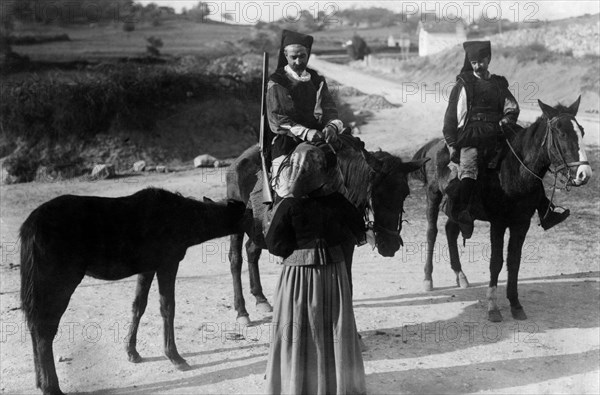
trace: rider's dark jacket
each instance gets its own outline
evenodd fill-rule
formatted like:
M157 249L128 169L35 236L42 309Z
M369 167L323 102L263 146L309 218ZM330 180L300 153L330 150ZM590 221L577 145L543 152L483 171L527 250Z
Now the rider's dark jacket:
M267 116L270 128L275 135L273 139L271 157L274 158L291 153L299 143L306 140L308 131L314 129L321 131L327 124L334 124L340 133L343 124L338 119L338 112L334 101L324 78L315 71L307 67L306 72L311 76L309 81L297 81L288 76L283 67L276 70L269 78L267 90Z
M456 148L469 147L478 147L483 148L493 146L500 132L499 122L502 118L506 118L512 124L516 123L520 110L516 100L508 88L508 82L504 77L492 74L486 79L477 77L472 71L466 71L457 76L457 82L451 92L449 102L444 119L443 133L447 144Z

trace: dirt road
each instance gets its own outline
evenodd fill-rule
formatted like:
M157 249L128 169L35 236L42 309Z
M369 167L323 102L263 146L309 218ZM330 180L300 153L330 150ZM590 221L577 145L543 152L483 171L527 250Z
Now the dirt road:
M434 275L434 292L422 292L425 231L423 190L418 183L411 183L411 195L405 204L407 224L402 228L405 245L393 258L383 258L366 246L356 250L354 268L354 303L358 327L368 348L364 353L368 393L598 393L600 379L599 356L600 344L600 273L598 185L597 176L589 186L569 193L557 192L557 201L574 212L565 224L544 233L534 219L524 248L520 276L520 298L530 319L518 322L511 319L507 300L498 299L505 321L497 324L487 323L485 295L488 278L488 225L477 221L475 236L461 248L462 265L472 285L468 290L457 289L449 263L441 216ZM179 351L193 368L186 372L176 371L162 354L162 329L156 284L151 289L148 307L137 337L143 364L128 363L123 345L136 279L106 282L86 278L75 292L61 323L61 333L55 342L57 369L63 391L73 393L140 394L259 393L263 391L270 316L254 310L247 280L244 285L253 327L236 327L227 252L230 244L225 237L189 249L180 267L177 283L176 339ZM18 304L18 227L32 210L46 200L65 193L108 196L127 195L147 186L156 186L198 197L224 198L226 169L202 169L163 175L156 174L94 182L71 181L3 186L0 191L2 261L0 268L1 369L0 393L35 393L31 344ZM398 108L373 111L360 136L372 150L379 147L408 157L424 142L440 133L439 118L445 104L406 100ZM329 70L315 58L311 64L328 76L370 93L379 91L391 102L402 97L401 86L343 69ZM265 253L260 261L264 292L270 299L280 270ZM589 154L595 168L599 162L597 146ZM504 270L499 285L499 296L505 292ZM365 97L359 96L348 99L357 107ZM230 340L232 330L242 334L241 340Z

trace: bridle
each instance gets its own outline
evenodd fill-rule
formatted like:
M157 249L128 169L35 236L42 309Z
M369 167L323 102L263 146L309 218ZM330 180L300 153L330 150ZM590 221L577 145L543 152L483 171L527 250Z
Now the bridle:
M387 228L381 225L377 224L373 207L372 201L372 197L369 197L369 202L365 209L364 216L366 229L374 231L375 240L375 244L374 248L377 247L377 234L383 234L393 238L397 238L399 242L400 246L403 246L403 240L401 236L401 226L403 222L409 222L403 219L404 210L403 209L400 211L398 221L396 227L393 229ZM392 171L385 172L375 170L378 174L380 179L386 178ZM371 220L371 213L373 217L373 220Z
M574 115L568 114L560 114L546 122L546 129L544 138L540 147L546 146L547 153L551 163L549 168L549 172L554 175L554 181L552 185L553 189L564 189L568 191L570 185L574 179L572 169L581 165L589 165L589 161L579 161L567 162L560 146L556 140L555 132L558 132L557 123L564 119L572 120L581 128ZM545 184L544 179L531 170L521 159L508 139L506 139L507 144L513 154L522 167L526 169L533 176ZM566 179L563 186L557 188L558 180L558 176L565 168L567 172ZM510 129L513 134L518 133L508 125L503 125ZM558 166L555 162L559 162Z
M558 130L556 125L560 120L565 119L572 120L582 131L583 129L574 116L570 114L562 114L547 121L546 136L542 144L542 146L547 143L548 154L552 164L553 162L551 156L553 152L550 148L552 146L555 150L554 155L558 158L560 165L556 166L552 169L553 163L548 170L553 174L555 174L555 185L558 173L567 168L567 180L566 178L564 189L568 190L571 183L574 178L572 174L572 168L582 165L589 165L589 161L582 161L566 162L561 148L556 141L553 132Z
M555 133L559 131L557 124L562 120L573 120L582 131L583 129L576 119L574 115L564 113L556 116L546 121L546 127L544 139L542 140L541 147L546 146L547 154L551 164L548 170L554 177L554 181L552 185L552 191L549 206L544 215L544 218L550 210L556 189L563 189L568 191L571 184L575 177L573 175L573 168L583 165L589 165L589 161L579 161L567 162L561 148L556 139ZM514 148L508 139L506 139L507 144L513 154L522 167L526 170L543 184L548 186L541 177L531 170L519 157ZM566 179L562 187L558 186L558 177L566 168ZM508 125L503 125L510 129L513 135L517 133L513 128Z
M404 212L403 209L400 213L398 223L394 229L387 228L376 223L373 207L372 198L372 191L376 184L379 184L380 181L372 184L367 203L366 203L363 211L363 215L366 230L373 230L375 237L375 244L374 248L377 247L377 234L383 234L398 239L401 246L403 245L403 241L400 235L401 231L401 225L403 221L402 216ZM369 166L377 175L377 180L384 180L394 169L385 172L380 169L375 167L371 164L374 157L372 153L368 152L364 147L364 143L343 137L339 140L342 145L349 145L356 151L360 153L362 157ZM339 151L339 149L335 150L333 146L329 145L334 152ZM337 137L344 136L343 133ZM372 214L373 219L370 218Z

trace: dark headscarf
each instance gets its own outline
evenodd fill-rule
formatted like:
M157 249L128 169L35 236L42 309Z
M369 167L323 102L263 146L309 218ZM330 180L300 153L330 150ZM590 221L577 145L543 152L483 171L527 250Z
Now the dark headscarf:
M463 67L461 73L465 72L474 71L470 63L470 62L474 60L479 60L488 57L491 59L491 41L468 41L463 43L463 47L465 51L465 58Z
M312 36L288 30L283 30L282 33L281 47L280 48L277 69L285 67L288 63L284 53L284 50L286 46L294 44L298 44L304 46L307 50L308 56L310 56L312 46L314 38Z

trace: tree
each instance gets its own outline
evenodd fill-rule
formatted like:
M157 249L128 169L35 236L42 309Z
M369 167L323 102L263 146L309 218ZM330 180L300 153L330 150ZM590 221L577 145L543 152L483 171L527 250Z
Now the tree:
M12 48L10 40L10 37L14 27L14 10L17 4L13 2L6 4L6 8L2 7L0 13L0 54L4 55L4 56L12 54Z
M163 46L163 42L162 41L159 37L152 36L146 39L149 44L146 48L148 53L151 57L159 57L161 56L160 51L159 49Z
M130 33L134 31L135 29L135 23L132 21L134 20L128 20L124 22L123 26L123 30L127 33L127 37L129 38Z
M193 21L201 23L206 21L208 15L210 15L210 9L208 4L203 2L198 2L198 4L190 9L187 13L188 18Z

